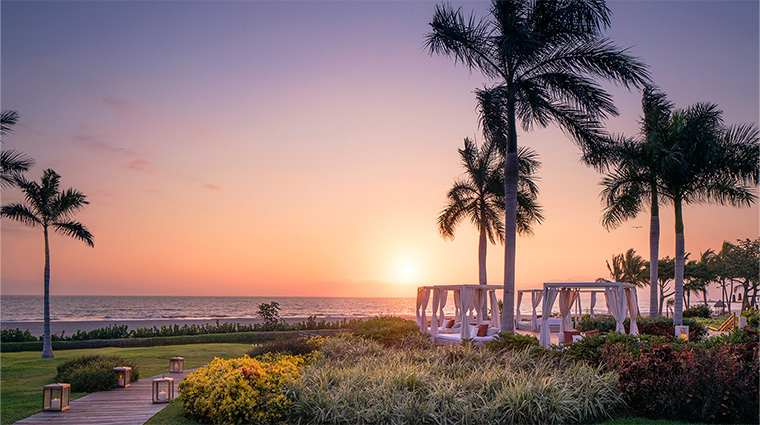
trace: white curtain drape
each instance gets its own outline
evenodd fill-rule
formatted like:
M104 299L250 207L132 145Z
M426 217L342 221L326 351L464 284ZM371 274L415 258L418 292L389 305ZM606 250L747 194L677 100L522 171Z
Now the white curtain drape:
M543 298L544 293L542 292L533 291L531 296L532 300L532 306L531 329L533 331L538 331L537 316L537 307L541 302Z
M518 291L517 303L516 304L515 323L519 323L521 319L521 315L520 308L524 292L522 291Z
M473 315L472 312L476 303L476 295L474 290L470 288L463 288L461 292L462 313L461 317L460 336L463 339L470 338L470 323Z
M596 292L594 291L591 292L590 303L590 317L595 317L594 308L596 304Z
M638 305L637 300L637 292L635 288L626 289L626 296L627 306L630 313L630 329L629 333L632 335L636 335L639 333L636 321L636 319L639 315Z
M490 327L499 328L501 323L498 305L498 300L496 296L495 290L488 291L490 300L491 308L491 323Z
M623 333L625 333L625 329L623 324L627 311L624 295L621 293L621 289L609 287L605 289L605 293L608 304L608 308L616 321L616 331Z
M432 315L431 319L430 332L434 337L437 333L439 327L438 320L438 315L440 296L440 290L434 287L432 297Z
M439 298L439 327L441 327L445 326L445 321L444 307L446 306L447 302L447 297L448 291L446 290L441 290L441 292Z
M455 322L461 322L461 317L462 313L461 308L461 290L455 288L454 293L455 315L454 314L455 319Z
M417 301L416 307L417 315L417 324L422 332L427 332L427 320L426 311L430 296L430 290L425 288L418 288Z
M576 290L568 288L564 288L560 290L559 306L562 319L560 327L560 333L565 332L563 331L573 329L571 317L571 311L576 298L578 294Z
M486 309L485 300L486 291L478 288L478 289L473 290L474 295L476 316L477 316L476 324L486 323L486 317L487 311L483 311L485 307Z
M558 289L554 288L547 288L545 291L542 310L542 321L540 331L540 335L539 344L545 348L549 347L551 340L548 319L551 314L551 310L558 294Z

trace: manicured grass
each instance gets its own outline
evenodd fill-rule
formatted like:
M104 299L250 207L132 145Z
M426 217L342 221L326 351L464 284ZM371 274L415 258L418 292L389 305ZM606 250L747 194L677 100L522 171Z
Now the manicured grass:
M193 420L184 417L183 405L182 406L181 396L174 400L166 407L150 419L145 425L198 425L199 423Z
M56 367L63 361L82 356L95 354L120 356L126 359L134 359L138 364L140 377L145 378L168 371L169 358L175 356L185 357L185 368L190 369L202 366L212 361L214 357L229 358L240 357L252 347L248 344L191 344L154 347L126 348L107 348L56 351L54 359L40 360L40 352L1 353L0 358L0 424L9 424L41 411L41 395L43 386L53 382L57 372ZM85 393L72 393L72 399L82 397Z

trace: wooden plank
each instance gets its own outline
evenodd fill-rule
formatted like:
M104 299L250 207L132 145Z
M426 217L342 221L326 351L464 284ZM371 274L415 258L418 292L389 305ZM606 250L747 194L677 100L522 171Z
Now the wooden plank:
M15 424L28 425L46 424L67 425L84 425L88 424L109 425L142 425L169 404L152 404L152 383L153 379L163 376L175 378L175 395L179 394L178 385L192 370L181 373L163 374L133 382L128 388L119 388L90 394L70 402L70 408L62 412L41 412L19 421Z

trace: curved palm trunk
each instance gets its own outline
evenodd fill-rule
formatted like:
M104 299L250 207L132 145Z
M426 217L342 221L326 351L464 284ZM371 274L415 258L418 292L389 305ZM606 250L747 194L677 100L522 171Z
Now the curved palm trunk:
M659 249L659 236L660 232L659 213L656 186L652 192L651 218L650 221L650 293L649 316L654 319L658 317L661 305L658 310L658 271Z
M516 254L516 220L517 198L518 168L517 139L514 102L508 102L507 109L508 128L506 158L504 165L505 205L505 220L504 224L505 232L504 238L505 244L504 281L503 306L501 320L501 332L514 332L514 318Z
M487 251L487 237L485 229L483 224L481 224L479 243L479 253L478 257L479 265L479 285L487 285L486 257Z
M45 226L43 230L44 234L45 264L44 265L44 320L43 343L43 348L41 356L41 359L53 358L51 343L50 318L49 293L50 269L49 247L48 236L48 230Z
M675 237L676 241L675 254L675 273L674 316L674 325L682 325L683 301L683 291L685 243L684 234L684 227L682 213L681 199L674 200L675 218Z

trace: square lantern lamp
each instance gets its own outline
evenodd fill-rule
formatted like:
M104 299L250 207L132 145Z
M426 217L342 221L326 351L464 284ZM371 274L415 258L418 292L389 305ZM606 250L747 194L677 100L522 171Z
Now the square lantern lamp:
M113 370L116 376L117 380L117 387L124 388L129 387L131 383L131 367L114 367Z
M171 357L170 360L170 367L169 372L172 373L180 373L184 371L184 358L182 357Z
M680 338L687 341L689 340L689 326L685 326L679 325L675 327L675 336L676 338Z
M56 383L43 386L43 411L63 411L69 409L70 393L70 384L64 383Z
M160 377L162 378L157 378L152 381L152 400L153 404L162 403L168 403L172 401L174 397L174 378Z

